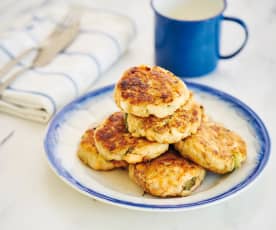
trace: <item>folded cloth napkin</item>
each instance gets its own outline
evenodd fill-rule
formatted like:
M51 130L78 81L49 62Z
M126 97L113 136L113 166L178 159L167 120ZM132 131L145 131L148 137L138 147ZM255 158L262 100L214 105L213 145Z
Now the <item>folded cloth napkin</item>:
M135 35L135 26L131 19L123 15L108 10L85 8L82 12L80 33L74 41L65 51L61 53L48 65L44 67L33 69L18 77L16 81L8 88L4 92L0 101L0 111L15 115L23 118L46 123L56 111L59 108L86 91L96 79L116 61L124 52ZM55 27L64 17L68 11L68 6L52 5L48 6L22 16L23 26L11 28L0 36L0 67L23 51L31 47L35 47L48 36ZM22 62L14 69L19 69L27 63Z

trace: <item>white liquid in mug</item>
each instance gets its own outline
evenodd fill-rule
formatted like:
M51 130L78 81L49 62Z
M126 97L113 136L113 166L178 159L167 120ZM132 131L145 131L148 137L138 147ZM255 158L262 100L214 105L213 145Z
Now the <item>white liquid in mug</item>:
M153 2L154 6L158 12L165 16L176 19L181 20L197 20L206 19L215 16L223 10L224 6L224 1L222 0L160 0L162 1L158 0Z

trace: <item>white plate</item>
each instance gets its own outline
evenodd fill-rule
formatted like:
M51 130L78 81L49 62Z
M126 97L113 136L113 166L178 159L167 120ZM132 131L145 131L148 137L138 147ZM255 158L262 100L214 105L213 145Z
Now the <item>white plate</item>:
M266 129L260 118L247 106L237 99L221 91L199 84L187 82L188 87L194 92L197 100L203 104L209 116L240 134L246 141L248 149L248 158L245 164L239 169L230 174L223 176L208 173L203 183L191 196L179 198L158 198L147 195L143 195L143 191L129 179L126 170L116 170L109 172L100 172L94 171L83 165L76 156L77 147L81 136L86 129L90 126L98 123L111 113L118 110L113 101L113 90L114 86L108 86L89 93L67 105L53 118L49 126L44 143L47 157L56 174L75 189L91 197L104 202L129 208L153 211L184 210L201 207L219 202L236 194L252 183L263 170L269 158L270 152L270 140Z

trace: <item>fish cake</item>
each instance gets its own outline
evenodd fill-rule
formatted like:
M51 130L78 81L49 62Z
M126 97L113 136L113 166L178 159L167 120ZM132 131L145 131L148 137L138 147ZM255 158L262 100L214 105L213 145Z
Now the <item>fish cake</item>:
M129 163L136 163L152 159L167 151L168 147L168 144L162 144L150 141L144 138L140 138L132 136L127 130L124 116L126 115L122 112L116 112L109 116L95 131L94 137L96 146L99 152L105 159L110 160L123 160Z
M101 155L99 153L95 145L94 138L94 129L88 129L83 135L80 142L77 154L80 160L94 170L105 171L111 170L116 168L127 167L127 164L128 165L126 161L111 161L107 160Z
M148 117L140 117L130 114L126 115L126 119L129 132L131 132L133 136L140 137L145 137L149 140L158 142L159 143L175 143L192 134L196 132L199 127L200 126L203 114L203 107L195 102L194 101L191 96L187 103L183 105L173 113L173 114L163 118L159 118L152 115Z
M130 164L129 167L129 175L132 180L137 184L146 192L152 195L160 197L168 197L187 196L191 194L202 182L205 176L205 171L202 167L197 165L182 157L172 150L168 150L167 152L157 158L152 160L148 162L139 163L134 165Z
M215 173L224 174L232 171L236 168L240 167L242 163L246 160L247 155L246 144L244 140L240 136L234 132L224 127L220 124L211 121L203 122L197 132L189 137L175 144L174 145L175 149L179 151L181 155L189 159L207 169Z
M127 113L142 117L147 117L151 115L162 118L172 114L183 104L185 103L189 96L189 91L183 81L170 72L162 68L156 66L150 67L144 65L136 67L133 67L126 71L116 85L114 95L115 101L119 108Z

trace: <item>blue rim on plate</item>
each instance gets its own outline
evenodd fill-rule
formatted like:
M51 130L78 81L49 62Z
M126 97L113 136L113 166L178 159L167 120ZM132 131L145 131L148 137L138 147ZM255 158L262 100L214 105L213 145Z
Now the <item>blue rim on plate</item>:
M139 209L154 209L158 210L189 209L207 205L212 203L221 201L222 199L230 197L250 184L256 179L263 170L269 159L270 153L270 140L268 132L262 121L254 111L238 99L226 93L208 86L196 83L186 82L187 86L190 88L205 92L217 97L222 100L230 104L241 112L248 120L254 129L260 144L258 156L259 157L258 162L250 174L242 181L230 189L220 194L207 199L195 202L175 205L161 205L140 203L132 202L111 197L96 191L83 185L78 181L67 171L62 166L56 157L54 149L56 144L55 131L64 120L64 115L77 108L77 106L92 98L113 90L114 85L110 85L91 92L75 100L67 105L54 117L49 125L44 142L44 146L48 160L56 173L66 182L78 190L90 196L105 202L116 204L116 205Z

